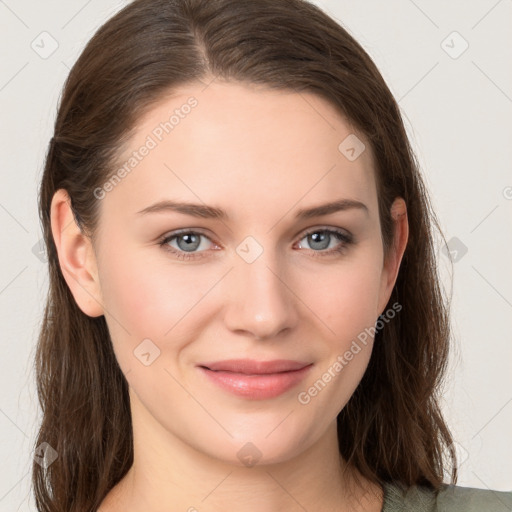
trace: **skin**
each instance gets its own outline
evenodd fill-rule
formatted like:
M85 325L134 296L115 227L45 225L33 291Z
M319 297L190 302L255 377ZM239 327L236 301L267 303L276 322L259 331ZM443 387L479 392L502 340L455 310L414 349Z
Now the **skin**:
M212 82L208 87L201 83L185 86L156 105L140 122L120 161L142 145L154 128L194 95L199 104L116 186L100 200L100 224L94 246L75 224L65 190L56 191L51 207L52 228L62 271L80 309L89 316L105 315L116 356L129 384L134 436L134 465L103 502L100 511L227 511L234 502L238 512L296 510L324 511L351 510L379 511L382 506L382 489L363 478L356 484L356 474L339 455L335 420L361 380L372 352L373 338L308 404L301 404L296 397L319 379L365 328L372 326L387 307L409 234L404 200L398 197L392 206L396 241L386 261L383 254L371 145L355 161L349 161L337 147L354 130L329 102L313 94L271 90L246 84ZM273 399L253 400L232 395L205 379L196 364L232 358L291 359L314 363L305 380L291 390ZM170 211L142 215L137 212L163 199L205 204L226 210L229 220L207 219ZM184 228L200 230L205 236L195 253L204 256L182 261L158 244L159 238ZM300 221L294 219L297 211L345 198L363 202L368 210L354 208ZM304 232L331 228L350 232L355 240L341 251L325 255L326 251L343 244L332 234L328 249L321 249ZM161 353L148 367L133 354L137 346L148 337ZM249 264L235 250L250 235L264 250L256 260ZM256 465L247 467L236 453L250 441L262 454ZM168 244L178 251L186 245L176 239Z

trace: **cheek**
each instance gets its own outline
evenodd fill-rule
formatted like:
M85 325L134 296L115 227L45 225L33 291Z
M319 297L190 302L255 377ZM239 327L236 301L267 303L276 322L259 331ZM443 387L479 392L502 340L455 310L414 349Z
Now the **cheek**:
M106 309L122 323L128 331L143 335L145 328L161 335L164 330L168 330L176 316L181 312L187 299L186 290L193 291L194 289L181 273L175 269L166 269L163 263L149 260L139 251L138 256L135 252L125 251L128 256L119 261L111 259L103 259L101 277L103 301Z
M328 422L340 412L349 400L365 373L373 348L373 329L378 316L378 297L380 273L374 259L370 258L365 263L360 259L357 265L340 266L338 271L329 273L330 279L317 279L317 286L308 288L306 303L314 305L313 310L322 321L318 326L325 326L323 337L317 351L319 358L317 366L314 372L297 394L297 402L314 416L318 418L318 429L326 428Z
M103 301L106 310L129 332L134 335L142 333L143 327L151 325L155 319L161 316L160 314L170 301L166 302L162 300L165 293L165 288L162 284L162 276L158 277L155 273L148 272L148 268L141 261L127 257L120 261L104 260L102 266L101 282Z
M340 344L347 341L369 326L373 326L378 316L378 303L381 275L381 271L378 259L370 254L366 258L358 256L357 261L347 261L335 268L326 269L321 273L317 272L314 279L304 283L302 294L306 302L328 328L329 337L333 336Z
M211 315L211 302L204 300L210 290L220 278L215 273L199 271L179 265L169 265L140 255L127 257L121 261L103 260L101 276L103 303L108 313L105 315L118 360L124 369L131 368L133 361L133 352L144 339L151 339L161 351L160 364L170 358L194 337Z

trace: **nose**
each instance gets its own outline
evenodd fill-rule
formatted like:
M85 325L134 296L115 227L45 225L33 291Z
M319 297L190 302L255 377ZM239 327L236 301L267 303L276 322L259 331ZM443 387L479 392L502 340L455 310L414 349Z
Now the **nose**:
M271 251L266 251L255 261L250 263L240 260L228 277L227 285L230 289L226 291L229 300L225 320L227 328L234 332L260 340L275 339L282 331L289 330L295 327L298 317L296 305L296 299L283 271L278 265L275 257L271 256Z

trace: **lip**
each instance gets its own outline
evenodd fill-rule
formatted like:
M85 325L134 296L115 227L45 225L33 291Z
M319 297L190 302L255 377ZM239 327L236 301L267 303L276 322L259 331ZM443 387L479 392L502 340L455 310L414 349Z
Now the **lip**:
M248 359L231 359L229 360L201 363L199 366L205 367L214 371L226 371L236 373L252 375L263 374L268 374L299 370L311 363L291 360L286 360L282 359L278 360L263 361L259 361Z
M210 380L223 389L242 397L253 400L274 398L284 393L301 382L309 371L313 363L285 360L259 361L244 359L233 359L224 361L208 362L198 365L198 369Z

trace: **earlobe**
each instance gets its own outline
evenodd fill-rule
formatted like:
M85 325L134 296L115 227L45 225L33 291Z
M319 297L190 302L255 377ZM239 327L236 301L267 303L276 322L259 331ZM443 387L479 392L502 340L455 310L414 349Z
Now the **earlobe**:
M60 267L67 284L77 304L84 313L91 317L103 316L103 307L101 297L101 290L98 276L96 259L90 239L80 229L75 220L71 207L69 195L65 189L59 189L54 194L51 205L51 226L53 238L56 246Z
M382 314L386 305L389 300L399 272L400 266L407 244L409 233L409 229L406 204L403 198L397 197L394 201L391 207L391 214L394 225L394 241L384 265L382 276L381 291L379 301L379 314Z

